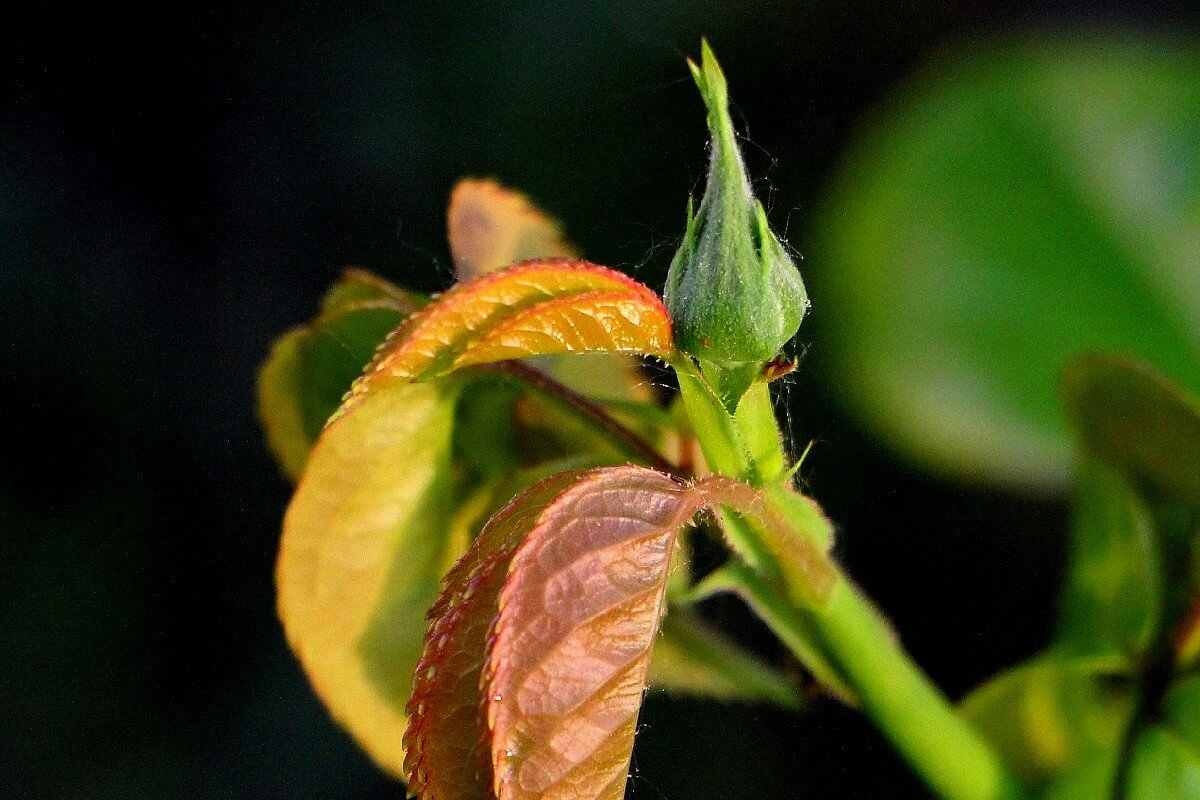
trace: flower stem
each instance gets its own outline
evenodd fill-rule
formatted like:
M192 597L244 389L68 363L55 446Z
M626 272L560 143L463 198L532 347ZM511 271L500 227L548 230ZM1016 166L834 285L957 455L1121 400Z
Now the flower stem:
M816 643L835 675L842 680L880 730L933 790L947 800L1020 800L1027 796L1026 790L992 747L955 709L925 673L904 652L890 626L860 590L840 570L832 592L825 603L803 608L795 604L770 574L739 581L738 591L749 596L752 606L770 610L774 628L795 634L781 638L803 662L814 663L810 647ZM767 407L739 409L738 420L727 414L700 373L686 358L673 360L685 404L705 456L714 471L759 485L771 476L763 474L761 463L775 460L774 447L753 447L753 442L778 443L779 432L764 391L750 401ZM735 535L754 538L753 525L735 527ZM763 548L751 540L738 550L752 555ZM787 516L789 510L780 504L778 510ZM815 634L816 642L811 642L807 631ZM737 581L737 570L728 572Z
M1027 793L990 744L957 713L946 698L900 646L892 630L872 604L853 583L843 576L837 583L826 607L812 610L812 618L830 654L850 682L864 710L894 746L934 791L947 800L1017 800Z

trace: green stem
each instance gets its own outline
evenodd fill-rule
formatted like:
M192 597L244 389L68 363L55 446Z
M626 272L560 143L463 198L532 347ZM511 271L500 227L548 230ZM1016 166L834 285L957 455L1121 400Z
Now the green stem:
M1027 796L1024 788L990 744L957 713L949 701L901 648L892 630L866 597L841 572L826 603L803 610L789 599L776 580L742 580L738 589L752 598L752 605L768 611L775 629L789 634L780 637L806 663L814 663L810 637L813 632L833 673L844 680L862 708L926 783L946 800L1018 800ZM774 460L773 447L758 448L754 455L748 442L778 442L779 434L773 416L764 413L769 407L769 394L743 398L756 405L739 410L737 421L726 412L696 367L686 358L672 362L679 377L682 396L708 464L715 472L759 484L775 476L766 474L758 462ZM752 556L767 549L759 542L746 540L738 550ZM732 536L757 538L752 525L732 526ZM787 506L779 505L780 512L790 516Z
M1014 800L1027 796L1024 788L990 744L954 710L949 701L901 648L894 634L875 608L847 578L840 578L826 606L811 612L820 636L849 681L866 712L894 746L937 794L949 800Z

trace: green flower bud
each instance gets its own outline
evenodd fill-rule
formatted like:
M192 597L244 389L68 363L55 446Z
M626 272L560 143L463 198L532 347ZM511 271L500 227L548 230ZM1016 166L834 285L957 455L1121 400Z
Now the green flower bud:
M795 334L810 304L802 279L790 255L770 229L762 206L754 197L737 144L729 112L726 80L706 40L702 45L701 66L688 62L707 107L707 121L712 139L710 166L705 193L696 213L689 200L687 231L669 269L664 295L665 305L673 320L675 345L685 353L745 373L774 358L784 344Z

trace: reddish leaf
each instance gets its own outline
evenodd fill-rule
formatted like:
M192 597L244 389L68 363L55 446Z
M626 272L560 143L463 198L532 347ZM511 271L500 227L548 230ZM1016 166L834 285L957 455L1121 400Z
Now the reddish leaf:
M679 531L707 503L721 503L756 521L763 528L789 585L810 580L809 594L819 598L828 592L827 564L819 548L794 527L795 508L781 512L759 490L716 476L691 485L643 467L627 466L556 475L524 492L487 525L465 556L448 574L444 591L434 607L408 711L412 722L405 739L410 790L423 800L527 800L548 798L618 800L623 796L635 728L662 612L672 549Z
M403 739L407 752L404 764L410 792L424 800L476 800L490 796L492 789L492 770L486 738L487 732L480 687L488 631L497 612L499 595L514 553L546 507L586 473L566 472L547 478L522 493L489 521L467 552L447 574L442 593L429 612L430 625L426 634L424 651L416 669L413 692L406 709L411 721Z
M502 800L555 797L613 799L623 797L636 722L650 661L650 653L663 609L669 558L676 534L703 503L697 491L662 474L634 466L595 471L551 502L516 553L502 594L485 676L496 794Z
M359 397L378 379L420 380L440 376L464 366L512 358L570 352L622 352L664 355L671 349L670 321L660 299L650 289L618 272L584 262L560 259L520 264L454 287L411 316L390 336L353 390Z

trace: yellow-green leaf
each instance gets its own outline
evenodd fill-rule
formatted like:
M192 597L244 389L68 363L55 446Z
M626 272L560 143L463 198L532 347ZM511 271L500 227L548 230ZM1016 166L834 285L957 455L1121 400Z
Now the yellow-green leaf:
M1081 458L1077 470L1075 499L1070 541L1070 562L1061 601L1057 637L1059 648L1080 656L1113 656L1132 665L1139 663L1148 655L1161 622L1164 599L1162 553L1152 514L1125 474L1116 468L1089 458Z
M463 547L463 537L452 535L456 505L450 474L451 427L457 389L451 384L397 384L362 398L352 413L341 417L326 429L316 446L286 515L277 570L279 612L288 638L317 691L331 711L381 766L396 774L401 774L407 703L426 625L425 614L437 595L441 573L458 553L446 553L447 547Z
M1131 686L1123 684L1111 676L1106 662L1045 655L1003 673L984 684L963 701L962 711L1008 759L1008 763L1030 782L1040 783L1071 770L1086 760L1119 747L1135 708L1135 697Z

